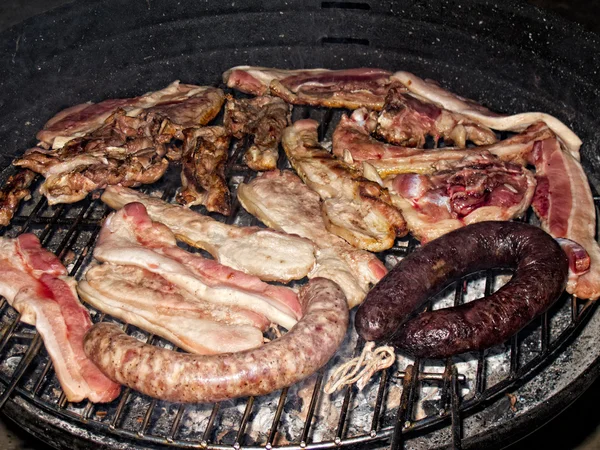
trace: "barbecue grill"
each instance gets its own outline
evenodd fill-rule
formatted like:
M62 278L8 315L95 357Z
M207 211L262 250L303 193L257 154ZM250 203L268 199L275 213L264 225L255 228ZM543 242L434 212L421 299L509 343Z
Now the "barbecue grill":
M600 133L594 121L598 115L600 44L597 37L523 3L474 0L458 3L442 1L388 1L210 2L129 1L107 0L78 2L24 22L1 34L0 156L3 181L13 172L9 162L34 143L34 136L46 120L62 108L85 101L132 96L164 86L175 79L198 84L220 85L220 74L232 65L249 64L287 68L316 67L339 68L365 66L408 70L436 80L457 93L475 99L494 110L509 112L540 110L558 116L583 139L582 162L595 192L600 163L594 148ZM237 399L209 405L182 405L154 400L126 388L111 404L68 403L61 391L40 338L32 327L19 323L18 314L2 300L0 308L0 402L9 418L53 446L67 448L107 447L125 449L158 448L371 448L500 447L526 434L556 414L587 388L600 372L600 315L594 303L564 295L551 309L501 347L440 361L412 360L400 356L393 367L376 375L361 393L352 386L329 396L321 389L334 367L361 351L363 343L350 333L336 357L323 369L302 383L263 397ZM92 249L108 208L92 197L71 205L50 206L36 192L0 234L11 237L26 231L36 233L45 246L60 256L72 275L80 278L92 260ZM507 274L491 271L462 279L439 296L429 307L460 303L498 288ZM321 122L321 139L329 139L342 112L318 108L294 107L293 118L310 117ZM232 188L254 176L241 162L247 142L234 140L226 173ZM171 167L164 179L142 189L172 201L179 183L177 170ZM388 266L415 249L418 244L408 237L380 256ZM259 224L235 202L227 222L242 225ZM123 323L128 333L158 345L170 347L170 343ZM92 309L94 322L113 319ZM278 167L290 167L282 156ZM536 221L529 213L525 220Z

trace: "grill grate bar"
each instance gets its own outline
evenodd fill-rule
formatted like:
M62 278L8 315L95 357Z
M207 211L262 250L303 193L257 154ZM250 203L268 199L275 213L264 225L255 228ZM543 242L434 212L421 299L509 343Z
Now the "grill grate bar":
M0 396L0 408L1 410L16 387L18 383L31 363L42 347L42 339L38 333L32 341L26 353L21 360L14 373L11 382Z
M216 418L218 414L220 407L220 403L216 402L213 407L205 430L203 436L201 444L202 447L206 447L210 439Z
M337 445L341 441L344 431L345 427L347 414L351 396L353 391L353 385L347 385L344 389L344 396L337 427L335 441L334 441ZM361 348L363 347L364 343L363 339L359 338L357 341L353 354L353 358L357 357L361 352Z
M176 436L179 430L180 424L181 424L181 420L185 411L185 404L180 404L173 423L171 428L169 436L167 437L167 441L172 442L176 439Z
M375 437L379 429L379 423L385 390L386 385L389 372L389 369L384 369L381 373L380 380L377 392L376 400L374 408L373 418L372 419L370 433L371 437Z
M460 416L460 398L457 373L456 367L453 367L451 374L452 393L451 398L451 422L452 436L453 448L457 450L462 449L462 422Z
M406 369L402 385L402 392L398 411L392 437L391 446L391 450L397 450L403 447L404 443L403 429L409 426L410 418L411 405L414 401L414 392L418 379L418 368L419 362L417 359L413 365L409 365Z
M241 447L243 436L245 432L246 426L250 416L254 403L254 396L250 396L247 401L246 405L241 422L235 439L234 448L238 449Z
M269 434L267 439L266 448L271 449L274 443L277 433L278 427L285 404L286 399L288 391L287 387L282 390L277 406L277 407Z
M316 406L320 391L321 384L323 379L324 369L320 369L317 374L317 375L310 402L302 433L301 435L300 446L304 447L307 443L308 436L310 429Z

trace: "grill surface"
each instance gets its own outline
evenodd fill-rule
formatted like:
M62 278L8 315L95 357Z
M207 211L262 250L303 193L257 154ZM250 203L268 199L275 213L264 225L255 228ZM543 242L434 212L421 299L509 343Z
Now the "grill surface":
M363 65L412 70L438 81L499 111L545 110L566 121L584 138L583 163L593 182L600 164L591 145L598 132L593 122L598 106L589 100L598 94L598 75L589 70L596 63L598 43L590 35L564 28L563 23L521 5L496 6L474 0L461 8L449 3L381 3L303 2L294 6L245 1L241 11L230 5L174 5L170 2L86 2L52 12L0 35L5 50L0 70L4 76L0 133L4 143L3 167L26 147L46 119L62 107L86 100L131 95L163 86L176 77L188 82L215 84L224 68L245 63L282 67L347 67ZM479 353L442 361L413 361L400 356L391 370L378 374L362 393L351 387L327 397L321 388L333 366L361 350L363 344L350 335L337 356L324 370L302 383L267 396L223 402L215 405L180 405L154 400L127 389L111 405L69 404L63 396L41 341L33 328L20 323L16 312L3 302L0 311L0 380L5 386L0 398L11 417L35 434L63 448L88 447L90 442L117 448L220 448L286 445L313 448L382 446L428 448L446 445L461 447L488 444L500 447L504 439L516 438L533 419L542 420L568 402L597 375L599 355L593 343L600 332L600 318L594 304L564 296L552 309L503 346ZM81 277L89 263L102 218L109 212L100 201L89 198L76 204L51 207L36 193L1 234L12 237L24 231L35 232L45 246L59 255L73 276ZM431 307L460 303L498 288L507 275L493 272L472 276L450 287ZM322 123L322 138L329 139L341 112L294 107L294 118L311 117ZM234 143L227 173L233 187L252 176L241 163L245 142ZM143 189L171 200L179 183L177 171L172 168L161 182ZM389 267L416 247L416 241L406 238L380 256ZM258 223L235 203L229 222L244 225ZM171 345L129 325L127 332L157 345ZM566 35L575 45L567 52L561 45ZM113 319L97 312L93 321ZM279 167L288 167L283 157Z

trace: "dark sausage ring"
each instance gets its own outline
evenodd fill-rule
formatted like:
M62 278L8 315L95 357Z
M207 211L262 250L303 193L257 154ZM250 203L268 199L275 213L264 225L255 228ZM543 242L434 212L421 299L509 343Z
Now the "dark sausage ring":
M451 232L431 242L405 258L373 288L357 311L355 324L358 334L368 341L387 341L409 354L420 357L440 358L468 351L483 349L503 342L548 308L563 292L568 277L568 260L558 243L540 228L518 222L479 222ZM415 312L433 295L449 284L470 273L491 268L513 268L516 272L507 284L491 295L456 307L422 313L413 318Z

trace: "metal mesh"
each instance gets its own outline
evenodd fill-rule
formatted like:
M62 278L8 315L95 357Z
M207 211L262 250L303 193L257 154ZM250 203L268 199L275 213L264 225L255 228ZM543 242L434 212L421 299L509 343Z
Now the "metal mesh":
M418 439L443 430L442 439L460 449L464 437L463 420L486 407L491 401L525 383L557 357L568 345L596 308L593 302L579 300L565 294L553 307L503 346L462 357L449 358L443 361L409 360L403 357L390 369L377 374L365 392L359 393L355 387L347 387L329 398L321 389L333 367L362 349L363 343L357 338L352 326L341 353L315 375L299 384L263 397L241 399L206 405L180 405L149 398L127 388L111 404L69 403L62 392L40 338L34 328L19 322L19 316L3 299L0 308L0 380L5 387L0 397L0 404L17 397L72 427L117 439L124 446L198 448L269 448L280 446L315 448L380 446L391 444L392 448L401 448L409 439ZM92 260L92 251L104 218L110 210L97 199L90 197L76 204L49 206L35 189L32 200L23 205L10 226L0 231L2 235L13 237L24 232L36 233L44 246L57 254L74 277L80 279ZM505 272L489 271L455 283L428 306L433 309L449 302L457 305L477 294L489 294L507 279ZM241 181L247 181L254 176L240 161L248 142L234 141L226 173L233 192ZM329 139L342 112L323 109L294 107L293 118L310 117L321 122L321 139ZM170 168L164 180L141 189L171 201L179 184L177 168ZM413 238L405 238L380 256L389 268L419 245ZM243 210L234 195L233 212L226 222L240 225L259 225L258 221ZM169 342L123 323L128 333L155 345L174 348ZM89 307L94 321L118 321ZM282 154L278 168L290 167ZM328 416L321 412L325 405L331 405ZM530 212L524 220L535 221Z

